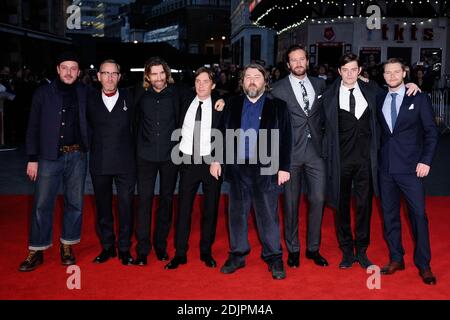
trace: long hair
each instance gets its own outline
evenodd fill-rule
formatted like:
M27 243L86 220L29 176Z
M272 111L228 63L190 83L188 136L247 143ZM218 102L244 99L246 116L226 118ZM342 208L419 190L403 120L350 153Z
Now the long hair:
M143 89L147 89L151 87L150 76L151 69L153 66L157 66L161 65L163 68L166 75L166 79L168 83L173 81L170 69L168 65L162 58L158 57L151 57L151 58L147 60L144 67L143 84Z

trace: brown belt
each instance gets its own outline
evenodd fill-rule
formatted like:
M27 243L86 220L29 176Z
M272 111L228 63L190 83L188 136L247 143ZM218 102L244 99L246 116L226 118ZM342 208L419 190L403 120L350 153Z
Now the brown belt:
M69 153L79 151L81 150L81 148L79 144L73 144L75 145L71 145L63 146L60 148L60 151L63 153Z

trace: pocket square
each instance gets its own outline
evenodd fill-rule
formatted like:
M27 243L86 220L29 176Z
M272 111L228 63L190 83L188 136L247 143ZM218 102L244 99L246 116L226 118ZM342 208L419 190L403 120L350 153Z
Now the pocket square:
M411 104L408 110L413 110L414 108L414 104Z
M321 95L320 95L316 98L319 99L323 96Z

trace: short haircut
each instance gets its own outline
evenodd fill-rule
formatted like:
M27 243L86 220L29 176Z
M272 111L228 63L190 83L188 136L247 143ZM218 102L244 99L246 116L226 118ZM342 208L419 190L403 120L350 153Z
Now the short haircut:
M99 67L99 71L100 71L103 65L104 64L108 63L113 64L115 64L120 74L120 66L115 60L111 59L107 59L105 60L104 61L100 63Z
M299 50L303 50L305 53L306 59L309 60L309 55L307 50L306 47L300 44L293 44L295 45L291 45L287 50L284 57L286 63L289 63L289 54L294 51Z
M170 82L171 76L171 71L167 63L162 58L158 57L150 57L146 62L144 68L143 85L144 89L148 89L151 85L149 75L153 66L157 66L161 65L163 68L166 75L166 81Z
M383 68L383 72L384 70L385 65L389 64L393 64L397 63L400 64L403 71L407 71L406 68L406 67L402 60L398 58L392 58L388 59L385 63L384 61Z
M360 61L357 55L356 55L352 53L346 53L340 58L339 63L339 69L346 64L351 62L356 61L359 68L361 66Z
M241 74L239 84L241 89L245 88L243 84L246 71L250 68L255 69L256 69L263 75L265 83L265 87L266 91L269 91L270 90L269 81L269 74L263 66L259 64L255 63L251 63L247 65L246 65L242 71Z
M200 67L200 68L196 70L194 78L195 79L202 73L207 73L208 76L210 80L214 83L215 83L215 77L214 73L210 68L204 67Z

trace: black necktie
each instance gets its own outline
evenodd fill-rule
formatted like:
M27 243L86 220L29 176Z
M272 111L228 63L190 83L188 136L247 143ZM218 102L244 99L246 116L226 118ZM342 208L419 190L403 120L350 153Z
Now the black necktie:
M194 128L193 137L193 153L194 159L200 159L200 136L201 126L202 108L201 108L203 101L199 101L199 104L196 111Z
M350 113L353 115L355 115L355 109L356 105L355 96L354 98L353 92L354 88L350 89L349 88L350 94L349 101Z

